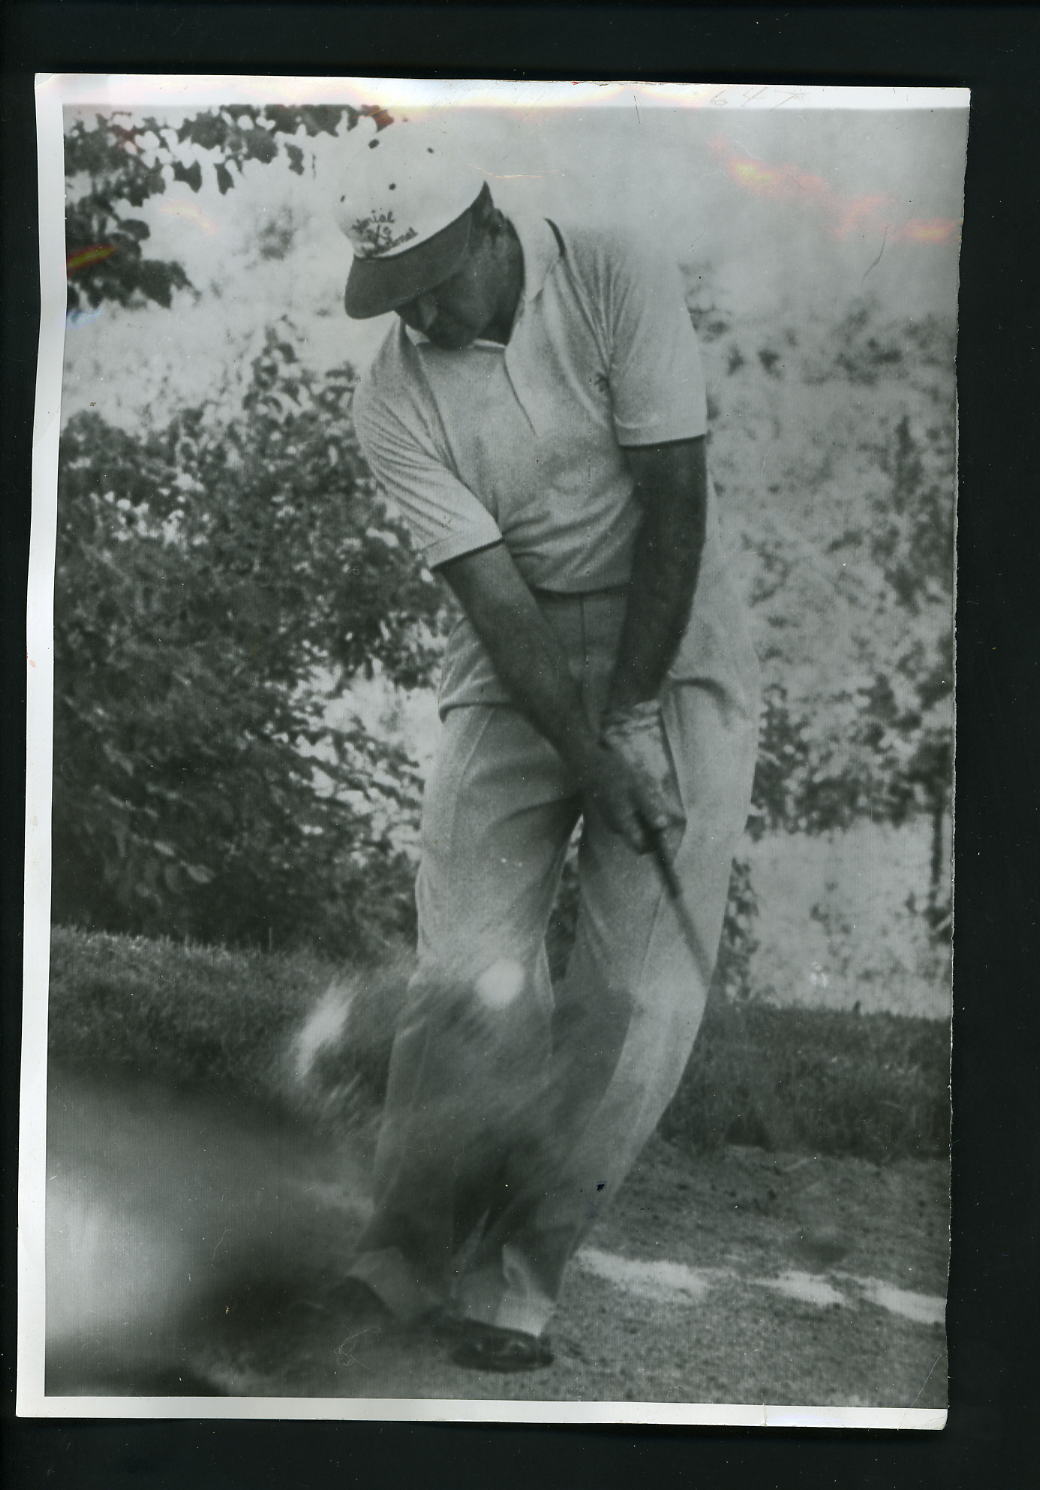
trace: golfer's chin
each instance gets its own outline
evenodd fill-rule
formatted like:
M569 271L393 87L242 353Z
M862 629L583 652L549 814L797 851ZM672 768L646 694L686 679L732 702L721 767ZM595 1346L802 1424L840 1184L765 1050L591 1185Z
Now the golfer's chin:
M479 332L473 328L455 324L449 325L435 325L426 332L427 339L435 346L444 350L461 350L469 346L477 339Z

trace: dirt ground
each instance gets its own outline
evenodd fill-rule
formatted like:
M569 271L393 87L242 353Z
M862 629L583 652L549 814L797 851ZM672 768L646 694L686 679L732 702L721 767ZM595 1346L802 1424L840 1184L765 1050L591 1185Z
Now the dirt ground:
M442 1341L402 1329L385 1335L361 1330L332 1303L333 1290L365 1213L365 1153L215 1104L150 1088L88 1083L53 1072L49 1127L47 1282L48 1394L261 1397L498 1399L941 1407L947 1400L943 1311L947 1258L947 1172L941 1162L902 1161L888 1166L732 1147L705 1158L656 1140L574 1261L553 1329L554 1366L520 1376L487 1375L454 1366Z

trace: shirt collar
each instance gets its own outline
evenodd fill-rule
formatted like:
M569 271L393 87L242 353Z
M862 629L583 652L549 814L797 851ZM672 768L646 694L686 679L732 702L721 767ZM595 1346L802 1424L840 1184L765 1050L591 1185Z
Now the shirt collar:
M517 233L523 257L524 277L517 319L525 306L533 301L540 293L551 270L560 257L560 249L556 236L545 218L524 213L510 215L509 220ZM428 339L422 332L406 326L401 322L401 328L408 340L417 347L426 344ZM502 350L500 343L486 342L478 339L473 345L477 347L492 347Z
M529 303L540 293L551 270L560 257L559 245L548 221L543 217L519 213L510 219L520 240L524 263L524 280L522 296L523 303Z

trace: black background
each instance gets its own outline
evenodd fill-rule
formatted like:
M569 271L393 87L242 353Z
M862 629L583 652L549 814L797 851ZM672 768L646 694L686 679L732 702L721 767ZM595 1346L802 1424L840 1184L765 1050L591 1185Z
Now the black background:
M1040 343L1037 293L1040 15L1034 6L715 7L506 5L97 4L9 3L3 11L3 254L2 568L4 677L2 919L4 983L3 1473L11 1490L307 1490L328 1485L575 1490L634 1485L754 1486L756 1490L890 1490L894 1487L1018 1490L1038 1477L1031 1440L1040 1334L1038 1270L1038 907L1040 900L1037 673L1040 638L1037 445ZM948 1430L931 1434L399 1424L15 1420L15 1228L24 748L24 605L38 303L34 71L243 73L806 83L970 85L972 92L960 311L960 451L955 1026L954 1240L949 1319L951 1410Z

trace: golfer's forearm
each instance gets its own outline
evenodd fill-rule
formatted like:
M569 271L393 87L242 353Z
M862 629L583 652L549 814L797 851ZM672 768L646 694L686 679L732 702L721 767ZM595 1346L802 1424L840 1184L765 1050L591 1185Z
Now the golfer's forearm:
M537 610L532 617L510 618L508 630L495 626L482 636L498 675L518 709L555 748L577 775L584 776L592 758L599 748L559 644Z
M504 548L500 547L469 555L442 567L441 573L454 592L487 651L499 679L519 711L551 743L580 779L592 769L600 748L585 713L576 683L571 676L563 650Z
M655 513L647 516L637 542L626 618L610 692L610 708L622 709L657 697L687 627L698 575L704 531L662 523Z
M682 462L645 460L641 466L640 496L645 514L636 539L627 611L610 692L609 708L621 710L657 697L686 630L696 588L705 538L706 508L706 478L703 459L703 441L698 441L696 455L686 452Z

